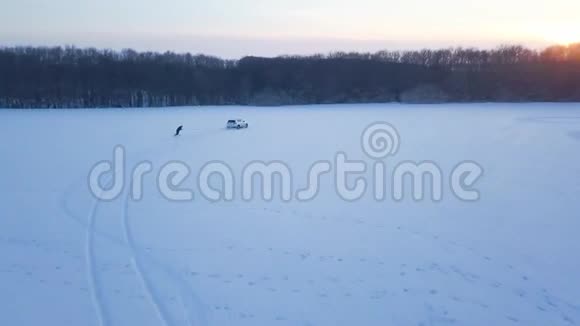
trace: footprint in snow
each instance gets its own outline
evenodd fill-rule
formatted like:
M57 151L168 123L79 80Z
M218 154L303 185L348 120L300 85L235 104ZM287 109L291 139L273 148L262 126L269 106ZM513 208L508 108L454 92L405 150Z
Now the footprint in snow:
M501 287L502 285L502 283L498 282L493 282L491 285L492 287L497 288Z
M518 296L522 298L526 296L526 291L522 289L518 289L514 290L514 293Z
M506 316L507 319L515 323L519 323L519 319L516 318L511 316Z

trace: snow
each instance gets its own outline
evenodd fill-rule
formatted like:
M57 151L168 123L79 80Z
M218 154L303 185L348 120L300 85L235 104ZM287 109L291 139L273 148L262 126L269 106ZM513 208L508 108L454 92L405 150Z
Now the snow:
M122 110L0 110L0 325L517 325L571 325L580 324L580 237L580 200L580 113L578 104L518 104L382 105L376 104L273 108L223 107ZM370 192L363 199L348 203L337 196L332 177L322 176L318 196L309 202L272 200L243 201L238 193L232 202L209 202L196 189L197 173L206 162L223 161L233 168L238 182L242 168L251 161L282 161L291 167L296 190L306 185L308 167L320 160L333 160L337 152L345 152L348 158L375 162L361 150L360 137L366 126L384 120L397 128L401 140L399 153L386 159L388 168L401 161L434 161L441 167L446 181L455 164L467 160L478 162L486 171L476 185L482 197L478 202L462 202L446 187L441 202L386 199L377 203ZM122 196L112 201L97 201L89 191L88 176L93 164L112 159L114 146L121 145L127 150L128 168L147 159L155 168L144 180L144 199L131 201L126 185ZM194 190L193 202L170 202L156 189L155 176L162 165L170 161L186 161L192 172L183 185ZM251 124L247 130L225 130L226 120L240 116ZM182 136L173 137L176 126L184 125Z

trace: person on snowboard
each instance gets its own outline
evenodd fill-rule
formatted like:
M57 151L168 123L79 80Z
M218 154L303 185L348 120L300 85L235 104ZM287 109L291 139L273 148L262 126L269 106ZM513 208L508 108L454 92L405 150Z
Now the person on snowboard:
M176 130L175 136L179 136L181 131L183 130L183 126L181 124Z

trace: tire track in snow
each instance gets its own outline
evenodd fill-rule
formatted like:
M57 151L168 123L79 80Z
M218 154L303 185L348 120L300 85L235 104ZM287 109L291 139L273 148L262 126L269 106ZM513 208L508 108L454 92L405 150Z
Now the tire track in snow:
M90 227L89 222L84 220L80 218L69 208L66 199L68 197L64 196L61 201L60 205L64 213L85 230ZM103 231L99 230L96 227L92 230L95 235L116 245L116 246L123 247L125 246L124 242L112 235ZM65 193L73 192L70 190Z
M97 209L98 209L99 200L95 198L88 216L88 226L86 229L86 241L85 246L87 270L89 285L92 296L93 303L97 316L98 325L102 326L109 325L109 316L103 303L103 298L101 282L98 276L98 273L95 267L96 263L94 247L94 239Z
M102 234L96 228L96 217L100 200L94 197L91 203L90 210L85 219L80 218L74 214L67 204L67 200L74 189L74 182L64 191L60 205L66 215L71 218L85 229L85 261L88 285L91 296L91 300L96 313L97 325L102 326L110 325L110 317L105 307L100 284L101 284L96 267L96 256L94 248L95 235L100 235L104 238L118 245L119 243L114 237L108 234ZM110 185L111 180L108 180L107 185Z
M128 210L129 194L124 202L123 211L123 225L125 237L125 242L110 234L100 231L96 227L96 216L100 201L96 195L88 215L84 221L76 216L69 208L67 204L68 195L72 190L72 184L61 201L61 205L66 215L85 228L86 232L86 239L85 246L88 283L97 317L97 325L102 326L110 325L110 318L105 305L101 283L96 266L96 255L94 247L95 236L97 235L115 245L129 249L132 257L131 261L143 287L148 293L150 300L155 307L158 315L165 325L169 326L168 317L169 313L165 311L148 277L144 271L142 259L138 253L138 248L134 243L128 220ZM195 295L187 282L180 275L149 256L150 261L159 267L175 282L179 284L179 294L185 313L188 325L193 325L192 320L196 321L195 325L206 325L205 311L200 301ZM105 184L105 189L111 186L113 180L111 176ZM205 133L206 137L220 131L219 130L212 130ZM140 152L137 156L145 155L151 149ZM192 315L192 310L196 310L197 315ZM201 132L200 136L205 136Z
M191 287L183 277L167 266L150 255L142 256L142 260L146 260L156 266L172 280L177 283L181 301L183 303L184 313L188 317L187 321L189 325L207 325L207 321L204 306L191 289ZM120 248L129 249L126 242L108 233L101 231L80 219L70 210L66 204L66 198L62 200L65 213L77 223L83 227L95 237L96 236L107 241L112 244ZM102 326L109 324L109 319L103 321L98 324ZM138 245L134 243L135 249L140 250ZM96 307L96 311L101 311L100 307ZM95 306L97 301L95 299Z
M89 282L89 287L92 295L93 303L97 316L98 326L105 326L110 324L110 318L105 306L104 301L102 287L96 267L95 268L96 262L94 244L94 237L97 232L96 227L96 215L100 201L99 196L94 195L94 199L87 219L86 236L86 243L85 247L87 263L87 271ZM107 189L113 184L113 177L108 175L108 178L103 189ZM133 266L136 266L136 259L132 259ZM133 249L129 247L129 251L130 249L133 255ZM144 150L144 154L150 150Z
M129 204L130 194L128 193L124 200L122 211L122 216L123 220L122 224L123 228L123 233L131 255L131 259L134 271L135 271L140 282L156 312L163 324L167 326L171 325L169 318L169 314L164 307L162 302L152 283L151 278L147 273L142 260L141 255L135 245L133 233L130 227L129 214Z

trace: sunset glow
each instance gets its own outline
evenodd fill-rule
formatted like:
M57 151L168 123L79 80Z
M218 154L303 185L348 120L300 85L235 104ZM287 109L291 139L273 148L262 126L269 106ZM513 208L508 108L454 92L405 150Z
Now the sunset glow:
M546 41L560 45L571 45L569 44L580 42L580 26L556 26L558 27L546 28L542 33L543 37Z
M55 45L74 44L81 47L111 48L119 50L127 47L147 51L173 51L211 54L229 58L238 58L248 55L274 56L284 54L301 54L324 53L337 50L371 52L386 49L444 48L453 46L491 48L504 44L517 44L537 48L558 44L566 45L580 40L580 26L577 15L580 10L580 0L529 1L525 0L491 0L475 3L456 0L441 0L435 3L424 0L395 1L373 0L348 1L342 0L284 0L274 1L252 0L243 1L227 0L200 1L168 0L161 5L153 0L103 0L89 3L72 0L28 0L24 1L7 1L0 12L0 45Z

